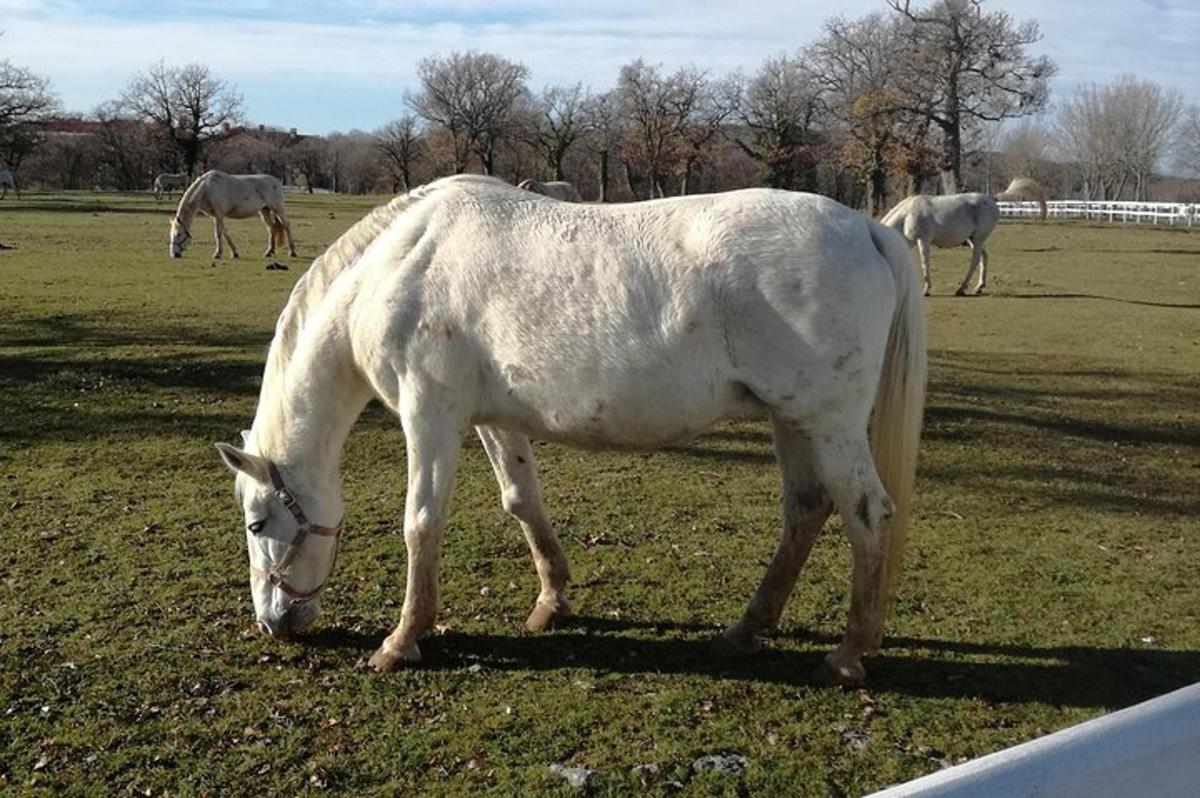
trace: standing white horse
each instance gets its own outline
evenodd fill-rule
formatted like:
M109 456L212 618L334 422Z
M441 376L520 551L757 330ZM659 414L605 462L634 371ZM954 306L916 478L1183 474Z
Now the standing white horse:
M214 218L216 249L213 258L221 258L223 253L222 241L227 242L235 258L240 257L237 248L224 226L225 217L239 219L259 215L268 229L268 247L264 256L273 256L277 245L281 246L285 239L292 257L296 254L284 205L282 183L272 175L230 175L217 170L211 170L198 177L184 192L172 221L170 232L170 256L178 259L191 240L191 226L197 212L205 212Z
M152 189L156 200L160 200L167 194L177 191L181 191L187 187L189 182L189 176L185 173L160 173L154 180Z
M6 196L9 189L17 190L16 182L13 173L6 169L0 169L0 200ZM18 197L19 199L19 190Z
M564 201L578 203L583 202L582 197L574 185L566 181L541 182L531 179L526 179L517 184L517 188L540 194Z
M418 641L435 623L441 544L463 433L474 425L495 471L506 511L520 521L542 586L527 626L538 631L567 617L568 562L543 509L530 436L583 447L650 448L693 437L723 417L766 411L771 418L783 484L784 533L764 578L742 617L721 639L737 652L754 650L757 632L774 627L824 520L836 507L853 548L853 586L846 637L824 663L829 677L849 683L863 678L862 654L879 647L888 592L899 566L921 422L925 377L923 309L911 256L900 236L823 196L759 189L616 206L578 205L547 200L491 178L464 175L436 181L375 210L332 245L297 283L277 323L267 360L256 416L241 448L217 443L224 462L236 473L236 494L244 512L256 615L263 630L279 636L305 629L320 613L317 597L330 576L344 515L338 464L349 429L372 397L397 413L406 437L408 476L404 526L409 571L400 623L369 661L379 672L420 660Z
M922 270L925 296L930 293L930 246L953 247L968 244L972 249L970 265L955 295L963 296L978 264L979 278L973 293L981 294L986 286L987 261L986 240L1001 217L997 200L1028 198L1039 200L1042 220L1047 216L1046 193L1036 181L1028 178L1018 178L1013 180L1004 192L994 197L983 193L964 193L938 196L914 195L903 200L883 217L882 223L896 230L918 248Z

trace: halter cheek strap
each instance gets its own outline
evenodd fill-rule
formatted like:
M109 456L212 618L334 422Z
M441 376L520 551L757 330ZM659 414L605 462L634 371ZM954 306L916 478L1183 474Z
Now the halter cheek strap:
M344 529L344 520L335 527L330 527L314 524L307 518L294 494L287 488L275 464L268 461L268 472L274 494L288 511L298 525L296 536L286 547L283 557L268 570L250 566L251 577L260 579L280 589L295 604L310 600L320 594L325 589L325 581L310 591L300 591L288 583L284 575L287 569L298 554L301 546L310 534L335 539L334 560L330 567L330 575L336 562L337 544Z

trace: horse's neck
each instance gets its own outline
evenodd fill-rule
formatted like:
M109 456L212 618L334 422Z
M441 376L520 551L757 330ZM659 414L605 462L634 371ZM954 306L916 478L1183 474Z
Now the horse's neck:
M316 486L336 487L342 450L351 428L373 394L354 364L347 332L344 328L310 333L307 341L301 340L292 353L271 351L252 433L260 452L273 459L303 471ZM286 364L271 361L286 358Z
M176 214L176 219L188 230L196 214L201 208L201 202L206 189L206 183L202 184L198 182L188 188L181 198Z

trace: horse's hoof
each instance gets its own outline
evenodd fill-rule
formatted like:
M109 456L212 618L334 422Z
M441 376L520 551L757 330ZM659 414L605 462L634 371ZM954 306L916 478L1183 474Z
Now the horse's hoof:
M384 642L368 661L368 667L379 673L386 673L404 665L420 663L421 657L419 647L414 643L402 650L393 648Z
M536 602L532 611L526 622L526 628L532 632L539 632L563 626L572 618L572 612L568 603L565 599L559 598L551 602L544 602L540 599Z
M744 621L739 621L720 635L713 641L712 648L714 655L720 658L728 659L739 658L756 654L763 650L763 642Z
M966 293L964 289L960 288L955 292L955 296L960 296L958 297L966 296Z
M974 295L979 296L984 294L984 290L985 290L983 286L979 286L981 287L976 288L974 292L973 291Z
M834 686L849 687L860 685L864 682L866 677L865 670L860 661L855 661L839 665L834 662L835 655L831 653L826 656L814 672L814 678L817 682Z

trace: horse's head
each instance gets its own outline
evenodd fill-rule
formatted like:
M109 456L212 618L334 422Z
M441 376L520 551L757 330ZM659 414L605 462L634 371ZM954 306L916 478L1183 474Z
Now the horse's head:
M250 564L252 596L259 628L273 636L284 637L303 630L314 622L321 612L319 596L332 572L342 525L333 527L321 526L310 519L340 518L340 502L334 497L324 497L296 472L288 468L286 484L283 469L252 450L250 435L244 432L246 450L223 443L216 444L222 459L235 474L235 494L243 509Z
M190 241L191 237L188 227L181 222L177 216L172 220L170 232L170 246L169 250L171 258L180 258Z

